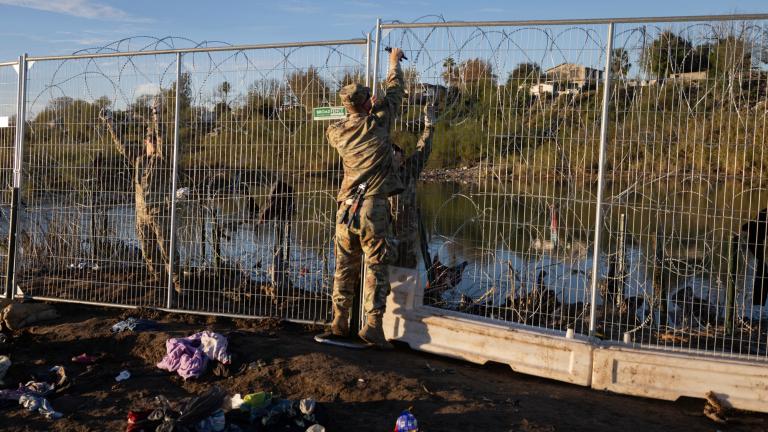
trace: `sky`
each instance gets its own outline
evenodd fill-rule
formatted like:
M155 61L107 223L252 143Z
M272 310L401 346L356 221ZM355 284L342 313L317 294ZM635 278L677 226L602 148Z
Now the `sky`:
M103 46L113 41L132 36L183 37L196 41L220 41L236 44L249 44L356 38L373 29L377 16L383 20L413 21L428 15L440 15L446 19L458 21L620 17L717 14L726 13L767 13L768 5L764 0L654 0L633 1L611 0L549 0L545 2L502 0L449 0L433 1L409 0L371 1L326 0L322 1L296 0L256 1L143 0L123 1L92 0L0 0L0 61L14 60L22 53L33 55L68 54L82 49Z

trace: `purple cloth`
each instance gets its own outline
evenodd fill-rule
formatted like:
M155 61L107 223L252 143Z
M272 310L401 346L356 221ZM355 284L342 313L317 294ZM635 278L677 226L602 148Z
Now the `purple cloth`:
M12 390L6 389L4 390L0 390L0 400L13 400L18 402L20 398L24 393L20 390Z
M157 364L158 368L177 373L185 379L198 377L204 373L210 356L219 361L228 362L230 356L226 353L227 343L226 338L216 333L205 331L183 338L172 338L166 341L166 356Z

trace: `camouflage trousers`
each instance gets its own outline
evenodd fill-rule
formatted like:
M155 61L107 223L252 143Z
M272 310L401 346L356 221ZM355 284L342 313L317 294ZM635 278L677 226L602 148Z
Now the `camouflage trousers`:
M342 220L350 205L342 202L337 213L335 257L336 263L332 299L336 306L345 309L350 309L360 284L363 253L365 256L365 279L363 285L363 306L366 314L380 315L384 313L386 305L386 299L390 291L389 274L389 264L394 262L396 251L394 244L389 199L382 197L373 197L363 199L359 213L359 222L349 226Z
M154 278L160 279L169 272L170 256L170 216L160 207L148 207L137 202L136 213L136 230L138 239L140 243L143 256L149 274ZM178 287L179 277L175 273L174 282ZM178 263L178 256L174 253L174 265ZM166 273L160 273L163 268Z

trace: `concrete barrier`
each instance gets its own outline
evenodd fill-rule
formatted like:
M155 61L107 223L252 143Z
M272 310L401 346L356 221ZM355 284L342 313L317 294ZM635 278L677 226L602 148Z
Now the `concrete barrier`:
M726 404L738 409L762 412L768 412L768 368L763 362L752 362L647 349L637 349L621 347L603 347L594 350L592 388L624 394L666 400L675 400L683 396L699 398L703 398L708 391L712 391Z

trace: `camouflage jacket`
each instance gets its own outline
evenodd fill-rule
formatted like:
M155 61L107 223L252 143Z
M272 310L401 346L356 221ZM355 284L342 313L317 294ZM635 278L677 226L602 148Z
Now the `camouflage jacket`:
M388 137L390 128L401 107L404 91L403 74L398 63L394 68L390 69L385 83L386 95L374 105L371 114L349 114L347 118L329 126L326 134L330 145L336 149L342 159L344 171L344 178L336 200L340 202L352 197L358 186L367 182L366 197L379 196L386 197L400 193L403 189L399 176L394 166L394 159Z
M147 155L142 146L125 142L120 129L116 129L112 122L108 122L107 125L110 136L117 150L129 163L134 172L134 182L136 206L137 212L147 209L157 209L165 207L170 200L171 186L171 175L170 164L164 156L163 142L157 144L157 153L153 155Z
M418 236L418 230L419 216L417 202L416 185L421 173L425 166L431 153L432 145L433 126L427 126L418 141L415 153L406 159L399 171L404 190L401 194L390 198L396 236L400 242L400 248L398 254L398 265L402 267L416 268L417 259L415 253L415 246Z

